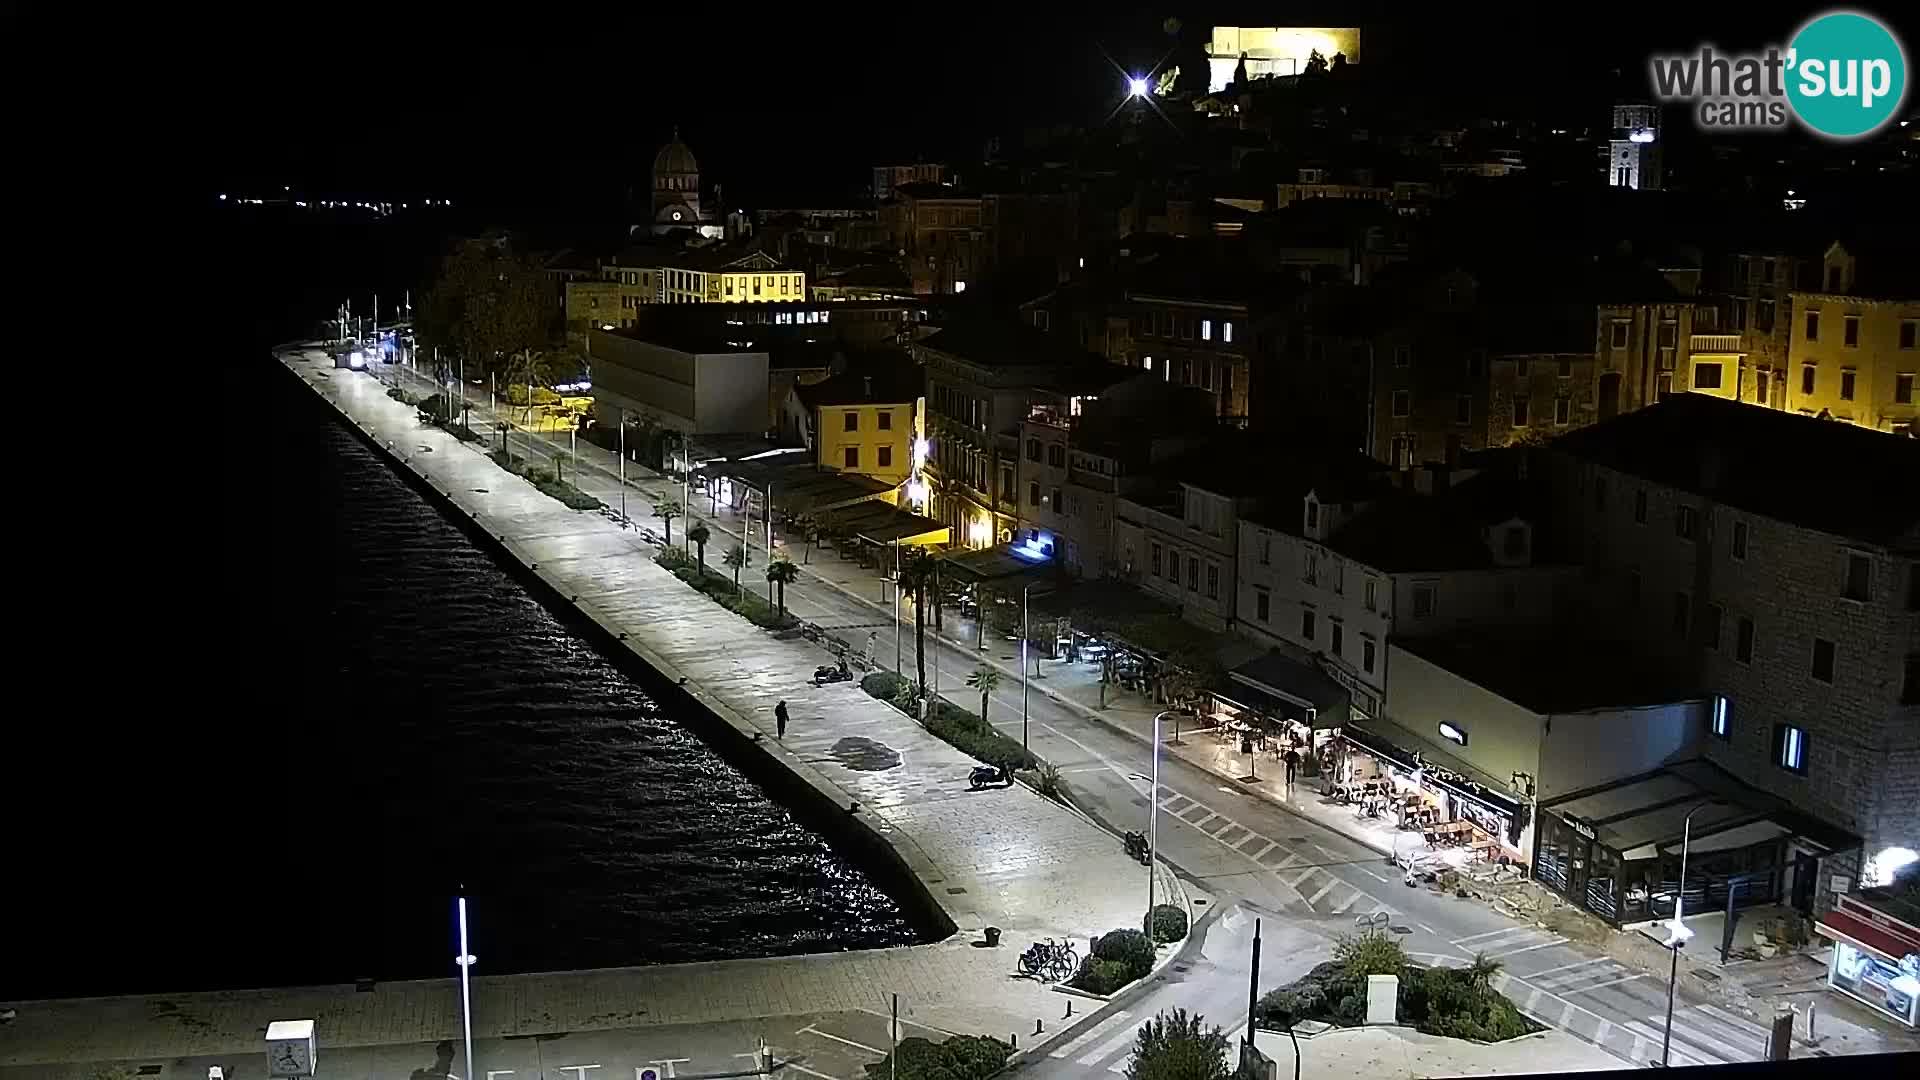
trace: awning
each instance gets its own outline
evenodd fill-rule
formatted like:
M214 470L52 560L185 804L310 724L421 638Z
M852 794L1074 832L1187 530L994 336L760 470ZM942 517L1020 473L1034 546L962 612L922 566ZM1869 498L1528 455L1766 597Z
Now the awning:
M1352 722L1342 729L1342 738L1409 771L1421 771L1422 782L1484 806L1510 818L1518 815L1521 801L1499 789L1486 777L1455 757L1389 722L1377 720L1371 727Z
M1312 727L1316 729L1342 727L1349 719L1349 694L1347 689L1314 667L1295 661L1275 651L1234 668L1228 675L1233 681L1262 692L1305 711Z
M1052 582L1057 574L1052 560L1038 560L1016 551L1012 545L1001 545L992 548L952 552L942 555L943 572L959 582L979 585L985 584L997 589L1018 588Z
M1897 964L1914 951L1907 942L1861 918L1843 910L1832 910L1814 924L1815 933L1831 939L1842 940L1876 954L1891 963Z
M1689 855L1740 849L1791 834L1792 830L1767 819L1762 819L1690 840L1686 844ZM1662 847L1661 851L1666 854L1679 854L1681 844L1671 843Z
M894 488L887 483L861 474L824 469L802 458L784 456L746 461L711 462L694 470L711 478L725 478L753 490L763 492L771 488L774 505L783 512L820 514L877 500Z

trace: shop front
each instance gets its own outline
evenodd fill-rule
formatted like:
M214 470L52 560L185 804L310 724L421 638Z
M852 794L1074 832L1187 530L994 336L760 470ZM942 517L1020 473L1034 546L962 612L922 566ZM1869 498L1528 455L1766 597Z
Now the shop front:
M1608 785L1569 794L1542 804L1533 861L1535 879L1580 907L1618 927L1672 917L1678 897L1687 912L1730 911L1779 901L1789 843L1831 851L1858 842L1805 819L1765 793L1746 787L1706 761L1689 761ZM1685 849L1684 895L1680 874Z
M1358 816L1382 819L1385 824L1418 837L1426 851L1444 855L1449 863L1488 861L1525 864L1522 854L1531 818L1529 805L1472 776L1465 765L1448 759L1433 749L1376 726L1350 722L1342 729L1329 757L1324 793L1353 808Z
M1342 723L1349 714L1347 691L1316 668L1273 652L1234 668L1223 680L1207 689L1202 697L1203 720L1220 740L1238 743L1243 754L1265 753L1278 762L1290 751L1298 754L1304 776L1317 776Z
M1835 907L1815 924L1815 933L1834 941L1828 984L1834 989L1910 1027L1920 1026L1920 927L1888 910L1896 904L1875 902L1881 899L1870 893L1840 895ZM1910 911L1907 918L1920 918Z

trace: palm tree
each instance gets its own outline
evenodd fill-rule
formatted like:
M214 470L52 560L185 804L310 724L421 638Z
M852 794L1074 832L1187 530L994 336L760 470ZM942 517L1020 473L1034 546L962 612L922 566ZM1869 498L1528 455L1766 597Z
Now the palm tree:
M696 546L703 575L705 568L705 547L711 538L711 532L708 526L703 522L696 522L686 530L686 538Z
M990 696L999 686L1003 677L998 670L981 664L967 677L966 684L980 692L981 700L980 716L983 721L987 721Z
M739 581L741 569L748 564L749 559L747 550L740 544L735 542L723 556L723 564L733 569L733 580L735 592L738 593L740 588Z
M938 592L938 561L921 549L913 548L904 554L896 587L912 595L915 615L915 649L918 683L923 689L927 686L925 654L927 599L929 591Z
M506 371L508 386L526 386L525 423L531 428L532 411L534 407L534 390L536 386L545 387L551 382L555 365L554 358L548 353L531 349L523 349L511 355Z
M665 542L667 546L671 546L671 521L683 515L683 507L677 499L670 497L663 497L655 500L652 508L655 515L662 520L665 530Z
M811 550L815 540L819 525L811 514L802 514L796 516L790 524L790 528L799 532L805 542L804 562L810 564Z
M1503 961L1490 956L1485 951L1476 953L1471 964L1467 969L1467 973L1472 983L1483 988L1488 986L1491 979L1505 967Z
M785 617L784 596L785 586L799 577L799 569L788 557L782 555L773 559L768 565L765 573L768 580L776 586L777 610L781 616Z

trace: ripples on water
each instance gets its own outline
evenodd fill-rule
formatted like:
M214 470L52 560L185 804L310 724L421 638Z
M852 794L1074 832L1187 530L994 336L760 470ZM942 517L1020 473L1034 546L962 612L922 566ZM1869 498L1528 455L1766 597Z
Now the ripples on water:
M234 583L244 618L277 644L254 647L287 711L265 743L315 767L291 825L319 867L312 886L277 891L297 920L325 920L346 954L309 957L316 968L274 982L373 974L387 978L449 973L449 895L462 882L471 891L474 945L483 973L698 960L893 945L921 939L900 905L759 787L736 771L567 626L315 401L282 401L272 500L259 581ZM307 394L282 376L273 397Z

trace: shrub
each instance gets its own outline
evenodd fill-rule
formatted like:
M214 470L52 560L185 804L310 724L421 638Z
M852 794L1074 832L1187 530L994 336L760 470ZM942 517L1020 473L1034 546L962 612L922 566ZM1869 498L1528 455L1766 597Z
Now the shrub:
M764 628L779 630L795 624L798 620L792 615L782 615L763 598L745 590L736 592L727 577L699 565L697 561L675 548L663 548L655 557L656 564L668 569L678 578L720 605Z
M1071 987L1103 996L1110 996L1128 983L1135 980L1127 964L1119 961L1088 957L1082 960L1079 969L1068 983Z
M1189 922L1187 914L1183 909L1172 905L1160 904L1153 907L1149 923L1154 942L1169 942L1181 940L1188 934Z
M869 1080L963 1080L979 1080L1003 1068L1011 1051L1009 1045L987 1037L956 1035L938 1044L917 1036L900 1040L892 1054L865 1066Z
M1336 940L1333 952L1335 961L1340 964L1347 975L1363 983L1368 975L1383 974L1401 975L1407 964L1407 956L1398 941L1378 933L1341 934Z
M901 687L907 684L907 680L895 672L879 671L864 676L860 681L860 688L870 696L883 700L891 700L896 697Z
M1059 769L1051 764L1043 762L1032 773L1033 786L1038 793L1049 798L1065 799L1065 786Z
M1150 972L1155 961L1155 949L1142 931L1130 929L1116 929L1102 936L1094 944L1091 955L1100 959L1120 962L1126 964L1133 978L1143 977Z
M1014 770L1037 768L1041 761L1027 749L999 732L975 714L943 700L937 700L928 709L924 725L931 734L984 763L1002 765ZM863 677L859 685L868 695L890 703L910 714L914 713L918 698L914 683L894 672L874 672Z
M1201 1016L1177 1008L1161 1012L1137 1031L1133 1056L1126 1069L1127 1080L1228 1080L1228 1041L1218 1026L1208 1027Z
M677 548L668 547L663 549L654 557L657 564L671 571L677 571L683 568L696 569L696 561L692 556Z

